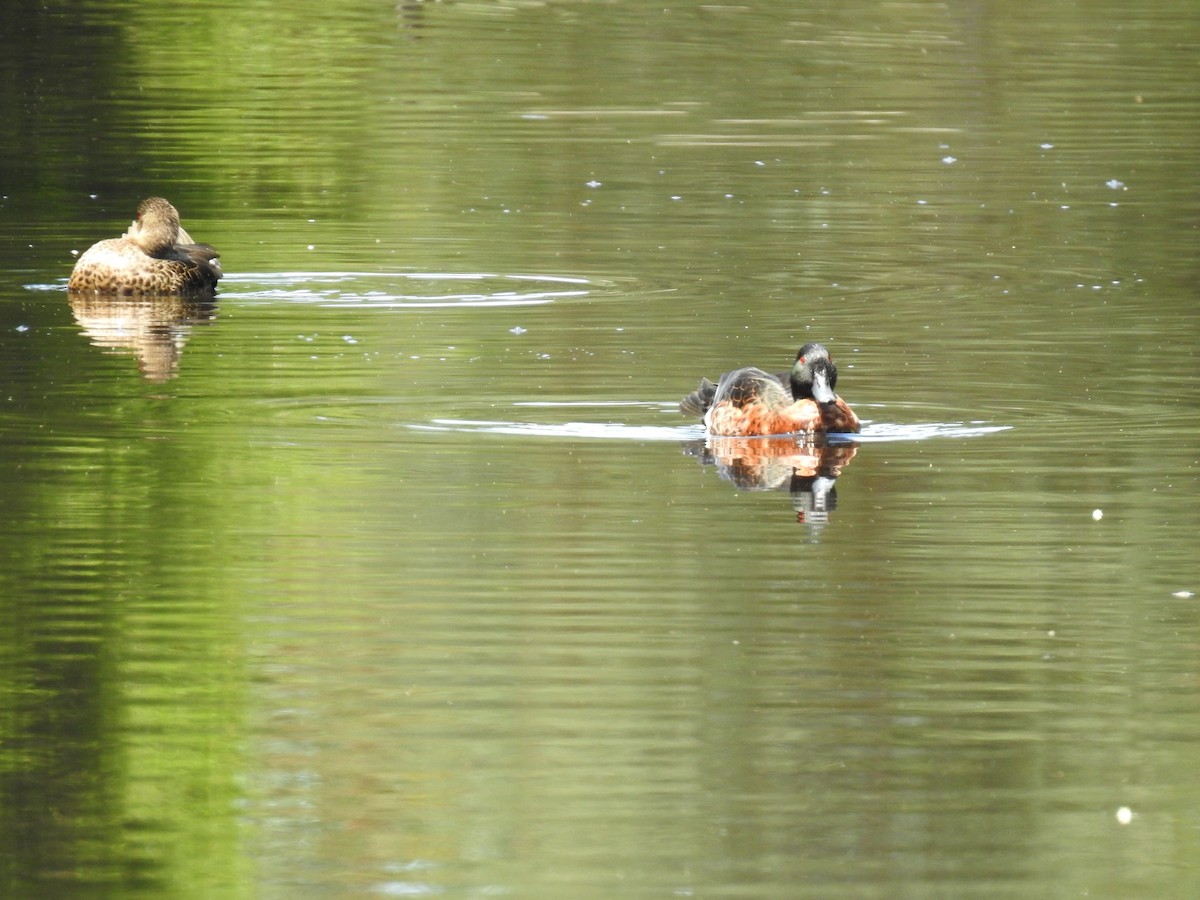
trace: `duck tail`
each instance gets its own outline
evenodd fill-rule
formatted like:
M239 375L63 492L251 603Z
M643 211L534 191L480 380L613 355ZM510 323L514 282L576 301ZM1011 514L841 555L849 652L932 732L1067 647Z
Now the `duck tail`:
M717 390L717 385L706 378L702 378L697 389L680 400L679 407L681 413L701 418L710 407Z

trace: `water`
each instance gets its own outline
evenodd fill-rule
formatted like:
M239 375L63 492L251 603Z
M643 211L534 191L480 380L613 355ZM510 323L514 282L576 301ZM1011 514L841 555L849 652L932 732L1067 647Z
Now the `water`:
M648 7L604 3L363 3L325 5L98 3L77 11L28 9L4 31L0 299L0 460L5 482L0 603L0 884L8 897L595 897L1194 896L1200 829L1197 759L1197 382L1193 172L1197 148L1196 10L1180 2L1148 10L1060 5L1029 15L937 4ZM826 342L840 366L839 389L865 422L860 441L819 448L781 440L708 440L674 405L698 380L744 364L783 369L806 340ZM125 229L139 198L167 195L194 237L218 246L227 272L215 304L68 301L71 253Z

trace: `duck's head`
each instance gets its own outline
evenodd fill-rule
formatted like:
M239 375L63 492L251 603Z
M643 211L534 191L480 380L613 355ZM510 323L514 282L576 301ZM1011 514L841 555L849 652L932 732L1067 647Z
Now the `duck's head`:
M179 215L174 206L162 197L152 197L144 200L138 206L136 219L126 236L136 242L147 254L154 255L174 246L179 240L180 230Z
M837 379L837 370L826 348L818 343L808 343L800 349L790 374L790 378L793 394L796 399L811 398L820 403L830 403L838 399L835 390Z

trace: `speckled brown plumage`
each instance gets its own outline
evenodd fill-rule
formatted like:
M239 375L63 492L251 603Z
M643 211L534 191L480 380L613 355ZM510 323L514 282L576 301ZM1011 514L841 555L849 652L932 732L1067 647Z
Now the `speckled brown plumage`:
M110 294L185 294L212 293L222 273L217 251L208 244L195 243L180 225L178 211L165 199L153 197L142 201L137 210L137 218L123 236L98 242L82 254L76 263L68 284L68 290Z

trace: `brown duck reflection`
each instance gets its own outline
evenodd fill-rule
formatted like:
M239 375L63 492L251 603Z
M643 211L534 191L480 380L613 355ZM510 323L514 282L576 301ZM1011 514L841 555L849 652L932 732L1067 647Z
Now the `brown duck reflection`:
M161 383L177 376L182 352L193 326L207 324L216 318L217 304L213 298L190 298L174 295L103 295L72 291L68 296L77 323L93 345L107 351L136 355L141 375L149 381Z
M836 506L836 479L857 453L858 445L847 442L829 442L822 436L793 437L772 438L711 437L685 445L685 452L696 457L705 465L716 465L720 477L731 482L740 490L753 491L788 490L798 522L818 528L827 523L830 514Z

